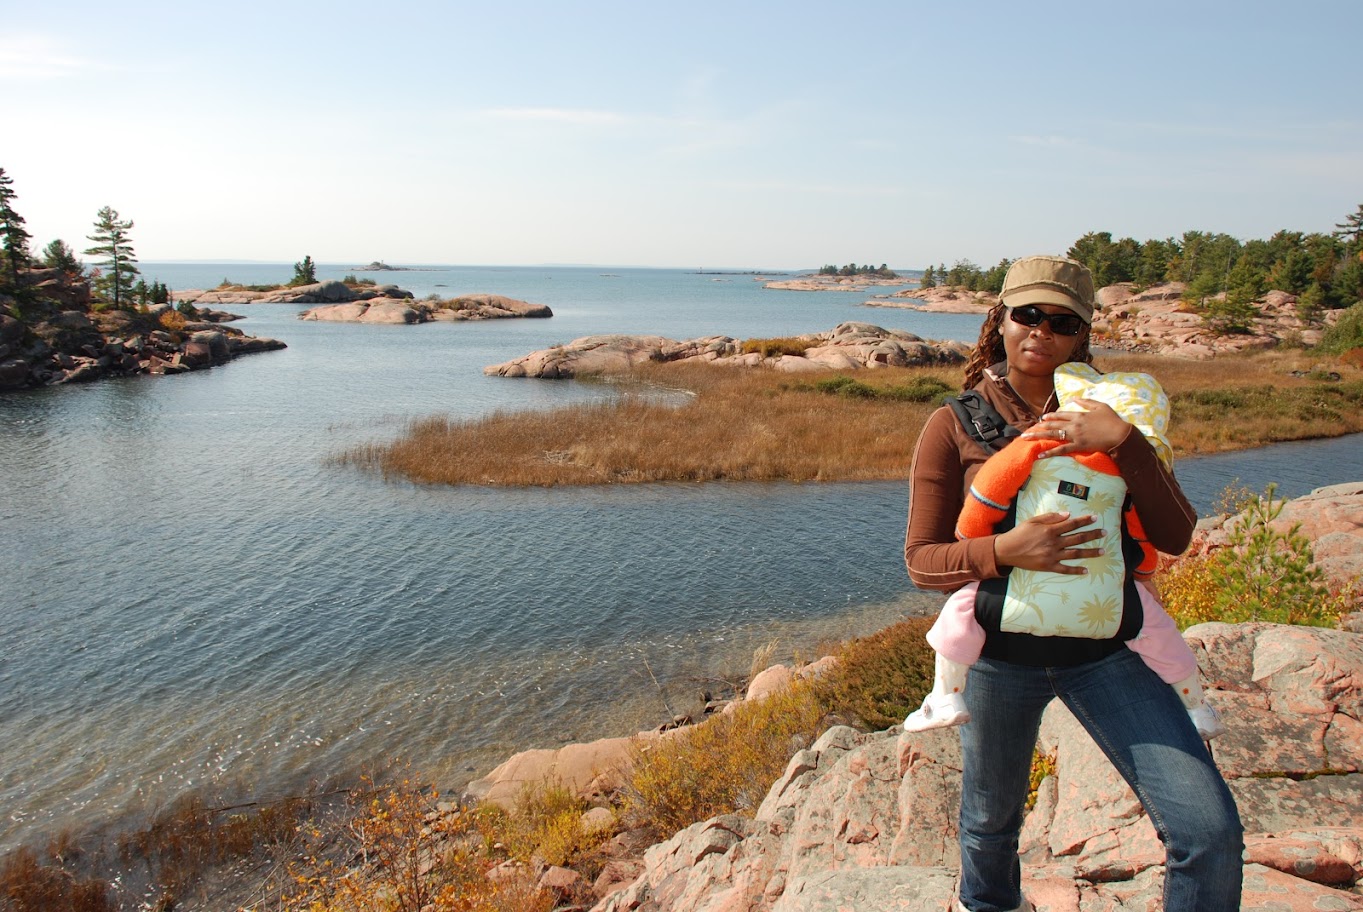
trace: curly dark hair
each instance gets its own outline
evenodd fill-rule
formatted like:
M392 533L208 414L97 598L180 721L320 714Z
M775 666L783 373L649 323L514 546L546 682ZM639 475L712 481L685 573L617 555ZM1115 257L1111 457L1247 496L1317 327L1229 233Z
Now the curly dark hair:
M1006 359L1004 342L1000 328L1007 308L1000 302L991 309L981 327L979 338L965 367L963 390L970 390L979 383L986 368ZM1086 330L1070 357L1069 362L1093 363L1090 348L1090 333Z

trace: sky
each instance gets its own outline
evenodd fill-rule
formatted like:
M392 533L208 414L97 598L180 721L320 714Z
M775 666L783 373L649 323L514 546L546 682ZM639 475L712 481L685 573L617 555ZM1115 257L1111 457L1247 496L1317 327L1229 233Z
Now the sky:
M0 0L0 157L37 251L57 237L80 253L103 205L134 221L131 237L139 260L244 260L411 264L581 264L716 268L807 268L852 262L908 268L1059 252L1090 230L1147 240L1201 230L1262 239L1281 229L1328 232L1363 202L1363 105L1357 68L1363 19L1361 0L1076 2L957 0L878 2L476 2L119 2Z

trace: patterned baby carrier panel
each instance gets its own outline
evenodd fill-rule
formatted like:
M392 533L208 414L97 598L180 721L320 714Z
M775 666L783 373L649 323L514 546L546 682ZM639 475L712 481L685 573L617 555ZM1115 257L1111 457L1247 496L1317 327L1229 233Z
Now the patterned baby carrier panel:
M1068 512L1074 516L1093 515L1104 536L1083 546L1103 549L1103 556L1065 562L1088 568L1085 576L1013 568L1010 574L999 628L1008 633L1105 639L1117 635L1123 615L1123 587L1127 576L1121 536L1123 509L1128 489L1122 477L1095 471L1066 456L1037 460L1017 499L1017 520L1051 512Z

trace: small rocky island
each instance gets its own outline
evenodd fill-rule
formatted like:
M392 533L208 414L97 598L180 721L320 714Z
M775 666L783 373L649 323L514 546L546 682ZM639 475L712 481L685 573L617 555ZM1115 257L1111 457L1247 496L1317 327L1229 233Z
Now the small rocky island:
M137 310L101 307L93 303L89 282L59 269L32 269L19 274L24 287L23 301L12 301L6 313L0 310L0 390L90 381L109 376L136 374L175 374L222 364L242 354L286 348L282 341L251 336L223 324L241 318L229 313L185 303L174 306L168 303Z
M500 295L479 293L446 298L435 295L417 301L412 292L392 284L353 283L332 280L302 285L255 289L238 286L225 286L215 289L176 292L177 299L196 303L237 304L260 303L307 304L319 305L303 311L297 316L304 320L397 324L412 324L436 321L470 321L513 318L548 318L554 314L547 305L534 304Z
M891 278L869 274L844 275L812 274L792 279L773 281L764 284L764 288L778 290L809 291L863 291L871 287L898 287L915 284L916 280L899 277Z

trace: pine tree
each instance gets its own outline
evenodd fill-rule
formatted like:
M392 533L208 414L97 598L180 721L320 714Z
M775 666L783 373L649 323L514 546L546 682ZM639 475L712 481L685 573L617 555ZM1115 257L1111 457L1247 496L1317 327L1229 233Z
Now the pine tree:
M12 188L12 179L0 167L0 248L3 252L8 282L5 284L16 294L21 290L18 273L20 268L27 267L31 259L28 250L29 233L23 228L25 220L13 210L12 204L15 194Z
M313 284L317 281L314 261L306 254L302 261L294 264L294 276L288 285L295 286Z
M127 301L135 279L140 275L128 233L133 227L133 221L121 221L117 212L107 205L99 210L95 224L96 233L87 237L96 245L83 251L88 255L105 257L99 265L106 267L106 271L95 281L96 291L111 301L115 308L122 308Z
M1352 245L1357 245L1363 241L1363 204L1360 204L1354 213L1346 216L1345 221L1335 225L1335 231L1331 233L1336 237Z
M55 239L46 246L43 251L43 263L47 268L60 269L71 276L79 276L83 271L83 265L77 258L69 246L62 239Z

